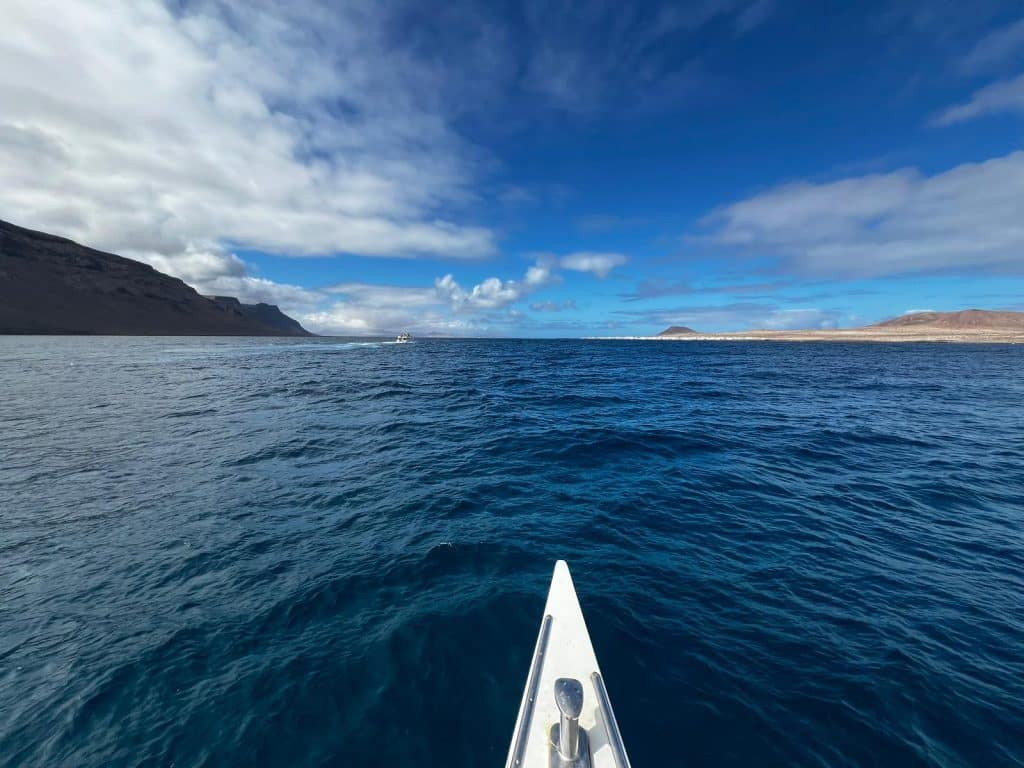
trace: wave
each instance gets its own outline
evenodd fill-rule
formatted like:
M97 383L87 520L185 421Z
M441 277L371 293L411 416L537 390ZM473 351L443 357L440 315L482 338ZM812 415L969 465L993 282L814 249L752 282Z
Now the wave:
M0 517L0 765L406 765L458 767L500 761L510 737L554 559L568 558L627 745L636 764L811 765L1024 765L1020 650L1023 646L1024 423L1020 419L1024 349L829 347L436 341L395 354L388 341L94 340L86 347L58 339L28 365L1 366Z

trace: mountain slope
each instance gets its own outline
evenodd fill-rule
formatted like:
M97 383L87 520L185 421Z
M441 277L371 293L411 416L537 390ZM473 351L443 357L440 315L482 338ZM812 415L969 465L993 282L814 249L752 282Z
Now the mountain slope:
M309 335L296 321L281 312L276 306L265 304L245 305L230 297L204 297L180 280L164 274L143 263L79 245L73 241L0 221L0 333L53 334L302 336Z
M874 329L939 329L955 331L960 330L991 330L1024 331L1024 312L979 310L971 309L953 312L914 312L866 327Z
M692 335L698 333L691 328L684 326L672 326L657 334L657 335L663 337L669 336Z
M812 329L781 331L771 330L750 330L719 333L698 333L683 326L673 326L659 333L656 337L669 338L748 338L794 339L901 340L923 339L977 341L1012 341L1024 340L1024 312L969 309L955 312L917 312L904 315L875 324L856 328L830 330Z

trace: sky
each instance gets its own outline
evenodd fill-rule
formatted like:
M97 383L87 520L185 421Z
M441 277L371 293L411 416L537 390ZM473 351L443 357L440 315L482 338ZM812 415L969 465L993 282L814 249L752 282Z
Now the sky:
M674 324L703 331L853 327L916 310L1024 309L1024 8L1019 1L904 0L833 3L764 0L628 3L615 0L554 2L241 0L0 0L0 218L149 263L203 292L274 303L315 332L344 335L569 336L652 334Z

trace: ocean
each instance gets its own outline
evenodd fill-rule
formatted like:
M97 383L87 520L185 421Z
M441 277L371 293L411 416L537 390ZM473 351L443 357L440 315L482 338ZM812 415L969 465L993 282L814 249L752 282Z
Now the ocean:
M555 559L568 560L633 766L1024 766L1024 347L926 344L816 344L472 340L420 340L404 345L341 339L51 338L0 338L0 766L503 766Z

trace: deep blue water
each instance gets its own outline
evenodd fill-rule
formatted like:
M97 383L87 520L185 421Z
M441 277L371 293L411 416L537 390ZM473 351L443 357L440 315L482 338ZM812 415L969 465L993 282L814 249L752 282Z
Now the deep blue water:
M633 766L1024 766L1024 346L492 341L421 341L405 346L316 340L0 338L0 766L502 766L555 559L568 559Z

